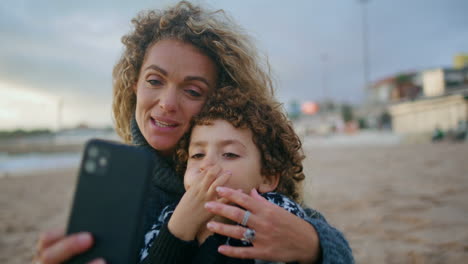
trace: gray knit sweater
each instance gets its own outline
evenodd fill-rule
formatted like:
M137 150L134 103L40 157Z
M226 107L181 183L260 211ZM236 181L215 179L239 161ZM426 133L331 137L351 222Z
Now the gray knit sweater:
M168 205L178 203L184 193L183 179L175 173L173 162L163 157L147 143L145 139L141 133L134 118L131 124L132 139L134 144L150 150L153 152L158 165L154 170L153 177L146 202L146 216L143 222L145 233L150 230L152 224L156 222L157 217L161 214L162 210ZM307 216L305 220L314 226L318 234L321 248L321 258L319 262L324 264L333 263L354 263L351 249L343 234L340 231L329 225L323 216L315 210L306 209Z

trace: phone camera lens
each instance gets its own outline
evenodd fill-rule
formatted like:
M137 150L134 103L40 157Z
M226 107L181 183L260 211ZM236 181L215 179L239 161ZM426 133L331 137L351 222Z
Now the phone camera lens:
M108 162L108 161L106 157L100 157L98 161L100 167L106 167Z
M94 146L90 147L88 151L88 155L92 158L93 158L97 157L98 153L98 148Z
M96 165L94 161L90 160L86 161L86 162L84 167L86 172L90 174L93 174L96 170Z

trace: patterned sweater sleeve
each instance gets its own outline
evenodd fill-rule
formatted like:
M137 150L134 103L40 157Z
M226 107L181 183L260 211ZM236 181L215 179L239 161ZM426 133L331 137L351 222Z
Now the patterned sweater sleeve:
M145 235L145 244L140 253L140 264L172 263L187 263L194 255L198 246L195 240L191 241L184 241L174 236L169 230L167 224L175 209L176 204L164 208L161 213L156 222ZM184 251L184 255L180 253Z

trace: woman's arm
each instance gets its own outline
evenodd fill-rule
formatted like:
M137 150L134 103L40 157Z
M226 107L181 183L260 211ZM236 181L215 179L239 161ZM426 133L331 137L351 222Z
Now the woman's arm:
M218 188L219 195L244 208L252 213L247 223L248 227L256 231L256 238L252 247L238 247L222 246L218 249L225 255L237 258L249 258L288 262L295 261L302 263L354 263L351 252L348 244L341 233L332 227L322 218L307 217L306 221L267 201L253 190L249 196L228 188ZM208 210L212 213L226 217L240 223L246 211L241 208L211 202L206 205ZM245 231L243 227L218 223L211 221L208 226L211 231L238 239L242 238Z
M352 253L352 251L347 241L342 233L338 230L332 226L328 224L324 217L318 212L312 209L305 209L307 215L305 220L313 226L317 233L319 237L320 245L321 257L317 263L322 263L326 264L333 263L354 263L354 259Z

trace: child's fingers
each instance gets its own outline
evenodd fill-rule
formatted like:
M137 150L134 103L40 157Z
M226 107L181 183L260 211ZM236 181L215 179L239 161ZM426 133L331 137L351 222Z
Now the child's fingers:
M214 180L215 181L217 177L221 170L221 168L219 165L215 165L204 171L205 174L202 178L201 183L201 187L203 191L209 190L210 187Z
M208 190L208 193L209 197L215 197L217 196L216 187L221 186L226 183L232 174L230 171L225 171L227 172L224 172L218 177L213 181Z

